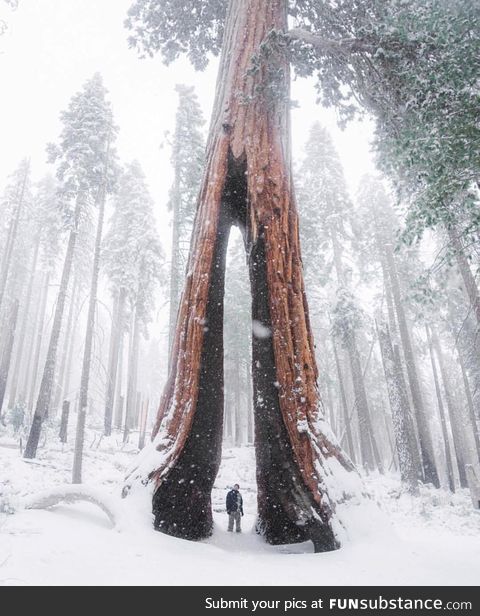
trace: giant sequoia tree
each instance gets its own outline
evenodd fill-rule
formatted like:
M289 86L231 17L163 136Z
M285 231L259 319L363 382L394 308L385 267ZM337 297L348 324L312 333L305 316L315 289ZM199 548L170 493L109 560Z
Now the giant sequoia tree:
M317 386L317 373L303 280L295 200L292 188L289 134L289 61L277 33L286 32L289 9L287 0L198 0L193 2L140 0L132 6L127 24L132 31L132 43L150 54L160 51L167 62L185 52L197 67L205 66L207 52L221 53L214 108L206 155L206 163L198 202L186 282L179 310L169 376L154 428L152 445L129 475L128 484L148 477L153 487L153 508L156 528L172 535L193 539L209 536L212 527L211 490L220 464L223 412L223 303L225 256L230 227L237 224L243 232L248 258L253 301L253 377L258 496L258 528L272 544L312 539L317 551L331 550L338 546L331 522L336 503L330 500L326 488L333 475L354 469L325 427Z

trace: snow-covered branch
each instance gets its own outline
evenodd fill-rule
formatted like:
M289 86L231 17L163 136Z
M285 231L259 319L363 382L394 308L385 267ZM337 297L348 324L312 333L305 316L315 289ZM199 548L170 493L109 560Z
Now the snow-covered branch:
M293 28L286 33L289 40L297 40L311 45L316 48L319 52L324 53L345 54L362 52L371 54L375 52L377 47L371 44L355 38L349 39L341 39L335 40L322 37L301 28Z
M123 518L120 501L117 503L114 498L109 496L94 488L83 485L61 485L48 490L37 493L26 497L24 503L25 509L47 509L61 503L71 504L79 501L88 502L98 506L108 517L113 527L119 530Z

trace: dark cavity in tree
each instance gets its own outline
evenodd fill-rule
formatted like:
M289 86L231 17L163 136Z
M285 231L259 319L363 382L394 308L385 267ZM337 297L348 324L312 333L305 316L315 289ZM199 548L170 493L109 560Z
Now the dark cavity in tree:
M246 160L235 160L230 154L228 172L222 196L221 209L214 253L214 264L208 297L202 354L198 401L191 431L177 462L160 485L153 498L154 527L172 536L195 540L210 536L213 528L211 493L221 460L224 404L223 327L224 291L227 247L231 225L237 225L243 233L248 258L252 297L252 318L273 332L270 316L264 235L261 228L254 244L250 244L247 219L248 206ZM303 481L289 440L280 409L272 335L264 337L253 336L253 384L258 502L258 516L257 529L272 544L286 544L312 540L316 553L337 549L338 545L328 520Z

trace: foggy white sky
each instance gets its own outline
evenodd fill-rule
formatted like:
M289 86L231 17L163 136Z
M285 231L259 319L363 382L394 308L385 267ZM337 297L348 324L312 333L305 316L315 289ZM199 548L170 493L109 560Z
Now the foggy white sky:
M102 73L112 101L116 120L120 128L118 147L121 158L126 161L137 157L144 169L156 204L156 213L163 244L168 251L170 243L166 203L172 178L169 147L160 148L165 132L173 129L177 98L174 88L177 82L195 85L208 124L217 69L214 61L204 73L196 73L185 59L165 68L159 57L142 61L127 45L127 33L122 24L132 0L20 0L19 8L14 14L0 6L10 25L9 31L0 40L0 189L21 158L31 156L34 175L36 180L52 166L46 164L45 143L57 140L60 129L59 114L67 105L70 98L95 71ZM372 130L370 124L354 125L343 132L336 127L334 112L322 109L315 104L315 93L311 82L299 79L293 83L292 96L301 106L294 110L292 118L294 157L298 159L312 122L318 120L329 127L342 160L350 190L355 191L360 175L374 168L368 145Z

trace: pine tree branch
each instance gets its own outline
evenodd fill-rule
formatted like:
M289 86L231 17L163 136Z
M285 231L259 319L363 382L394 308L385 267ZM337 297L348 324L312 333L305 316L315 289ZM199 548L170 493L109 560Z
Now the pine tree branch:
M309 44L322 53L329 53L346 55L352 53L366 53L370 54L375 53L377 47L371 44L355 38L349 39L339 39L337 40L324 38L301 28L296 28L287 31L286 35L288 39L295 41L296 40Z

